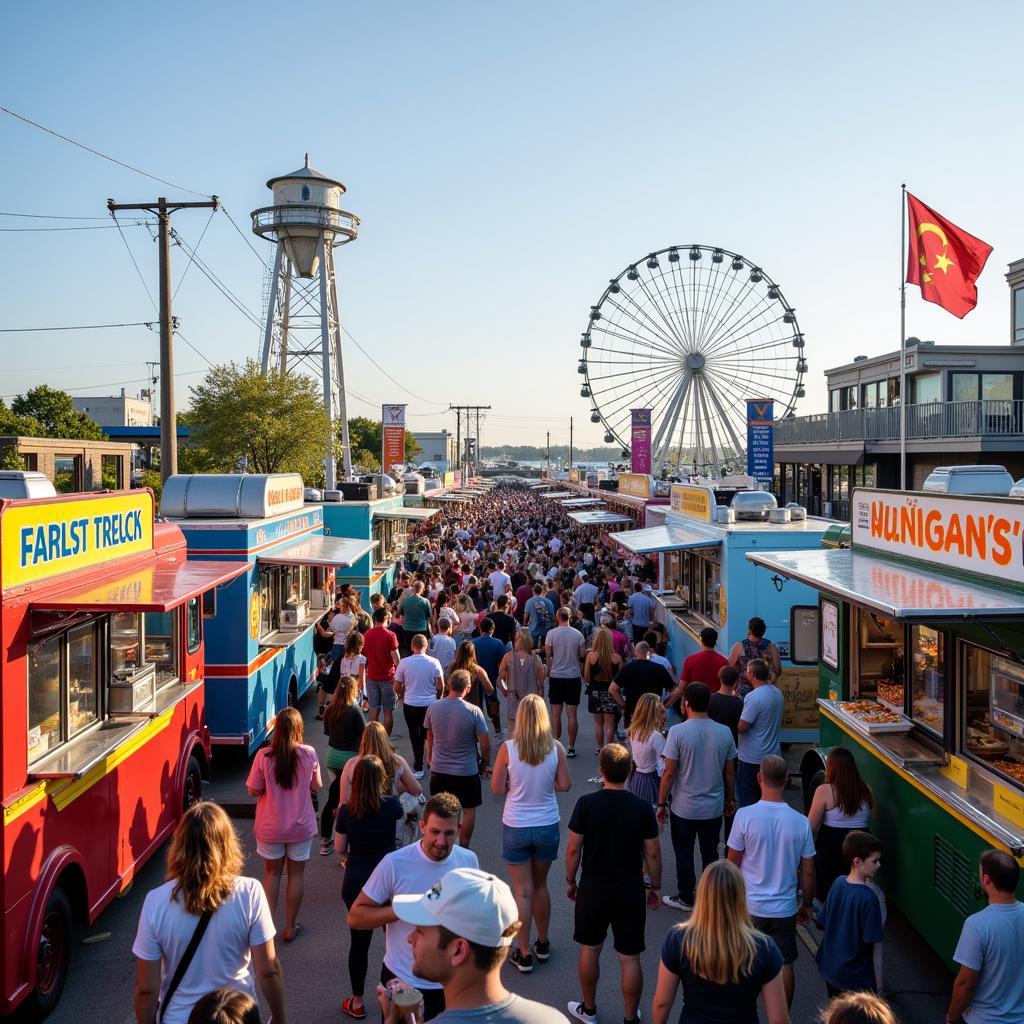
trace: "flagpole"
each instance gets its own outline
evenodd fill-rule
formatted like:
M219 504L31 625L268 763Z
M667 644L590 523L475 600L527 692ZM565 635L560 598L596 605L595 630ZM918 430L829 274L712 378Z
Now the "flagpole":
M906 490L906 410L907 404L905 347L906 337L905 321L906 317L906 186L904 182L901 186L901 236L900 297L900 409L899 427L900 447L900 490Z

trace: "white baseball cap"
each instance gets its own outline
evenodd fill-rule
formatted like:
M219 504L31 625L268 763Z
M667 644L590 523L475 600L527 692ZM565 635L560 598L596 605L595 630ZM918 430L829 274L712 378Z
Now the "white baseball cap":
M506 883L493 875L477 869L460 868L449 871L424 895L395 895L392 900L392 909L399 919L409 924L427 927L440 925L459 937L489 948L511 946L513 935L503 935L519 918L517 906L511 890Z

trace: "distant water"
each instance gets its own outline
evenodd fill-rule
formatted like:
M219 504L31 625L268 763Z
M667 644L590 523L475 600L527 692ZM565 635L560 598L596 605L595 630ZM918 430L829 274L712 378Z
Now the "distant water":
M596 469L607 470L608 466L608 461L599 462L581 462L573 461L573 468L584 469ZM519 464L527 467L543 469L547 464L546 460L534 460L536 461L522 460ZM557 463L552 461L551 466L553 470L557 469Z

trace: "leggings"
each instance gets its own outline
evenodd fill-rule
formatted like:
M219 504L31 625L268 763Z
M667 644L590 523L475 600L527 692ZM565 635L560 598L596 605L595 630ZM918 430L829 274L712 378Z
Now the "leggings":
M413 752L414 766L414 771L423 771L424 749L426 734L424 727L424 720L426 715L427 707L412 706L407 703L403 703L403 712Z
M368 956L373 934L373 929L358 929L350 928L350 942L347 963L351 986L352 994L362 997L364 992L368 967ZM350 909L356 898L345 901L346 908Z
M329 787L327 797L320 815L320 839L327 841L332 837L340 800L340 771L332 771L334 777Z

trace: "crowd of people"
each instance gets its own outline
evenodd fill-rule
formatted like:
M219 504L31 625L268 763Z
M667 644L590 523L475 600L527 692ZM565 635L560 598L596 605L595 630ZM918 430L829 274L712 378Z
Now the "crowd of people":
M884 850L870 829L875 800L849 751L834 747L806 817L785 801L788 774L780 743L783 708L779 655L758 618L727 656L717 653L718 633L708 626L696 651L675 671L650 593L657 567L572 524L563 510L525 491L504 488L437 519L405 556L389 594L375 594L367 611L347 587L317 626L319 711L327 743L326 780L295 708L279 713L271 742L255 756L246 786L257 802L253 837L264 864L263 885L244 877L238 838L223 809L203 802L186 813L172 840L168 882L146 898L134 950L137 960L136 1013L139 1024L256 1021L255 982L277 1024L287 1021L274 918L284 882L284 944L299 936L305 865L314 852L340 858L349 938L343 1015L360 1021L378 1008L386 1023L509 1021L540 1024L570 1019L596 1024L601 955L609 933L618 962L624 1024L666 1023L682 989L681 1024L752 1024L790 1021L800 926L814 921L828 1024L896 1024L882 997L885 900L875 880ZM968 921L955 958L961 966L947 1020L977 1024L1019 1018L992 1015L1019 982L1005 952L1024 941L1022 906L1014 896L1019 866L1008 854L989 851L979 869L991 906ZM508 993L500 981L503 963L526 975L552 956L549 874L562 856L578 951L579 991L558 1009ZM483 870L471 845L486 784L501 800L501 870ZM666 908L679 916L665 933L652 1003L642 1009L646 913ZM597 773L569 815L565 851L558 795L572 789L569 759L597 755ZM381 927L386 946L374 995L366 993L371 938ZM411 752L411 766L390 742L399 701ZM664 825L676 866L673 884L663 893ZM585 696L593 727L593 746L580 737L579 707ZM313 804L327 781L320 819Z

